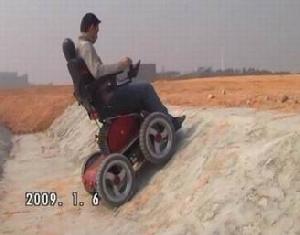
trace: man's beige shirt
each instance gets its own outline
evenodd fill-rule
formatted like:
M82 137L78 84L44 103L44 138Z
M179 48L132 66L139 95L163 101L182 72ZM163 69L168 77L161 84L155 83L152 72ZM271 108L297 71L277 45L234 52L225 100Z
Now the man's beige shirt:
M81 57L85 62L90 72L94 77L94 78L98 79L103 76L108 74L112 74L120 72L126 69L121 63L113 64L103 64L102 60L101 59L97 54L92 42L88 40L85 36L80 36L77 45L76 50L77 56Z

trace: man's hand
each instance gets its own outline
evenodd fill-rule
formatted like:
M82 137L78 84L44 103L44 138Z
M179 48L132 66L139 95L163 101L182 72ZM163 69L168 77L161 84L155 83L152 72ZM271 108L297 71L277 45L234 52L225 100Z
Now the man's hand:
M119 63L120 63L123 68L124 69L128 68L132 63L132 61L129 57L125 57L121 59Z

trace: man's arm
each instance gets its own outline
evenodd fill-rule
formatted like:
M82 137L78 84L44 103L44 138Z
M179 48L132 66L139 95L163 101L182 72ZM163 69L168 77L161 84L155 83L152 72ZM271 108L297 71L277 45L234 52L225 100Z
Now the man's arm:
M92 75L97 79L105 75L119 73L117 72L121 72L127 68L127 66L125 63L121 62L114 64L102 64L102 63L96 52L95 48L89 43L85 43L85 45L81 48L80 53L80 55L83 59Z

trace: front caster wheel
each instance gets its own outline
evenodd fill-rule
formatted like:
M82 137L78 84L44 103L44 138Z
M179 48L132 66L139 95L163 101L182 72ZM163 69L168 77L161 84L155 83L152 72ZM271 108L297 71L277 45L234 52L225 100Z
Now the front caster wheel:
M135 173L129 160L122 154L115 153L109 155L104 161L102 165L99 169L97 175L96 186L97 192L103 202L113 207L117 207L128 201L133 196L135 189Z

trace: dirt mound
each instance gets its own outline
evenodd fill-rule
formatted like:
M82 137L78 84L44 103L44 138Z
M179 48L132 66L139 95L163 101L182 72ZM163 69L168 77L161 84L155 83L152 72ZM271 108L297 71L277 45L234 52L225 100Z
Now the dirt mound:
M300 202L299 198L300 184L300 156L300 115L265 112L258 112L253 109L239 108L213 109L185 108L170 107L173 114L186 114L187 118L182 131L177 134L178 141L176 153L170 162L162 168L147 165L139 175L139 190L132 200L114 211L101 206L92 206L90 195L84 192L80 179L80 166L85 156L97 148L93 139L98 127L88 120L83 110L76 106L67 107L63 115L56 120L47 132L14 137L13 158L6 163L3 183L1 187L0 216L1 223L0 234L97 234L164 234L280 234L296 234L300 232ZM24 206L24 195L26 191L56 191L60 201L64 202L64 206L44 207L32 207ZM86 204L81 207L72 205L72 192L78 192L78 198Z

